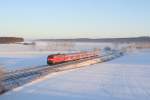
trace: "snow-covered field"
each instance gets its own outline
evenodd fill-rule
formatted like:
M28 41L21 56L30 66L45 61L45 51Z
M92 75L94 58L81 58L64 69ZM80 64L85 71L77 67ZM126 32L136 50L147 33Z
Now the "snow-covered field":
M43 65L46 65L47 63L46 64L47 60L46 62L47 55L42 55L38 56L40 55L36 56L38 55L34 55L32 56L27 56L23 57L25 56L10 57L0 57L0 65L3 67L8 70L14 70L23 68L27 67L31 67Z
M144 52L138 52L129 54L117 59L110 61L111 62L102 63L81 68L73 70L62 72L56 73L49 75L44 78L19 88L7 93L4 95L0 96L0 100L35 100L88 100L149 100L150 96L150 52L146 51L148 52L142 51Z

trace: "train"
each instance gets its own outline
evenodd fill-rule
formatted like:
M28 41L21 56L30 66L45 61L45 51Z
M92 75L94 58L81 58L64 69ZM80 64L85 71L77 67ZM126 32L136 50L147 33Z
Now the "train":
M61 54L56 54L48 55L47 59L47 63L48 65L52 65L61 63L73 61L87 58L99 56L99 52L96 50L92 50L94 51L86 51L75 53Z

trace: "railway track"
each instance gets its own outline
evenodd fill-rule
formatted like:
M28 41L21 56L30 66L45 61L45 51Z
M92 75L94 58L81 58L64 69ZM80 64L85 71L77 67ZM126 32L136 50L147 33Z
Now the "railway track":
M112 54L102 55L104 56L99 56L88 58L77 60L75 61L67 62L55 65L49 66L50 65L45 65L33 67L17 70L6 73L5 74L3 78L1 79L0 80L0 94L2 94L8 91L23 85L32 81L39 78L49 74L51 73L67 70L76 68L75 66L69 67L67 67L67 66L76 64L91 60L95 59L99 59L100 60L96 63L100 62L104 62L110 60L111 60L120 56L121 56L121 54L117 54L111 53Z

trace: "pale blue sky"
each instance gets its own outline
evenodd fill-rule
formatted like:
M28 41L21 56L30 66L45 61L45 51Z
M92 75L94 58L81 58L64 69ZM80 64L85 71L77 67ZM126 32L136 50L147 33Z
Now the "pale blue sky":
M68 38L89 37L93 38L110 37L122 37L145 36L150 36L150 0L0 0L0 36L21 36L29 38Z

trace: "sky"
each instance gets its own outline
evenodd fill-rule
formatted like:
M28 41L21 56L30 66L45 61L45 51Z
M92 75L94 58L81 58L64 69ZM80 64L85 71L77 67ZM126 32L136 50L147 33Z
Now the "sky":
M131 37L146 36L150 36L150 0L0 0L0 36L19 36L27 38L101 38L110 37L108 38L115 37Z

